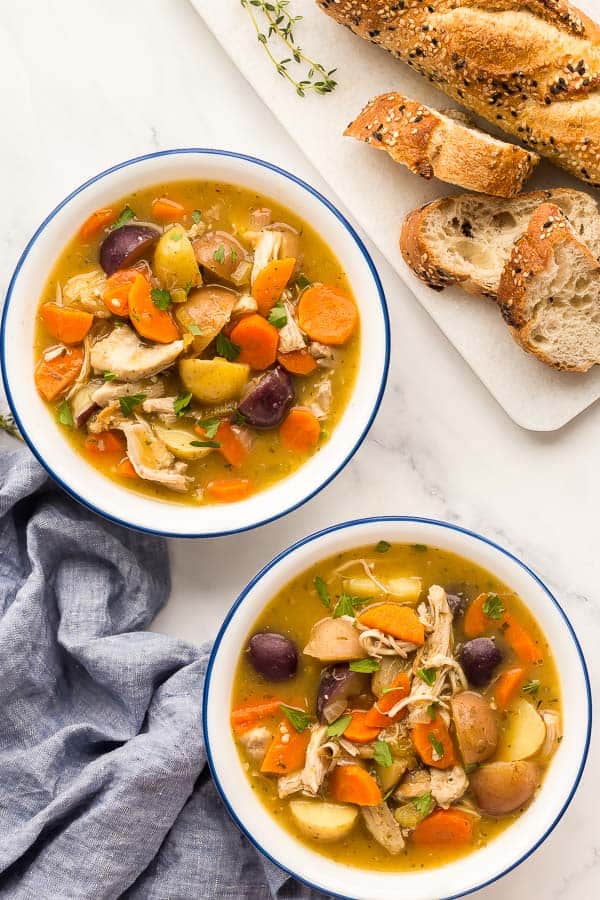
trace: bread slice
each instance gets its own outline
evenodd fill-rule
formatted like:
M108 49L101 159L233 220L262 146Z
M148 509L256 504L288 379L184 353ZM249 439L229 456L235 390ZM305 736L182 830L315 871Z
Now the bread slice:
M585 245L578 239L567 219L556 204L544 203L532 215L526 231L516 242L501 277L498 292L498 302L516 340L527 351L557 369L584 372L600 362L600 264Z
M413 172L427 179L435 177L470 190L506 198L512 197L521 191L524 181L528 178L539 161L539 156L510 143L496 139L476 128L465 114L432 109L393 91L379 96L371 100L356 119L347 127L344 134L365 142L380 150L385 150L395 161L405 165Z
M544 202L554 203L568 218L576 236L587 246L594 257L600 258L600 217L597 204L589 194L570 189L557 189L526 193L509 200L471 194L465 194L436 200L410 213L403 224L400 245L404 260L420 279L438 291L449 285L458 284L472 294L495 298L503 269L510 256L514 243L525 230L534 211Z

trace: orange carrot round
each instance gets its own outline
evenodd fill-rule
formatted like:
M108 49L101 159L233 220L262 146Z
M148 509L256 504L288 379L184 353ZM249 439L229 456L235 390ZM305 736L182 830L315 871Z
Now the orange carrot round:
M331 799L338 802L355 804L361 806L375 806L382 802L382 796L381 791L376 781L367 771L357 764L337 765L329 779L329 795Z
M235 732L242 732L249 729L259 722L272 717L279 711L283 701L276 698L265 698L251 701L250 703L234 709L231 714L231 723Z
M215 435L215 439L220 445L219 451L228 463L236 468L240 467L248 455L249 448L240 437L238 432L226 421L222 421L219 426Z
M276 359L279 336L278 330L261 316L257 314L252 314L240 320L231 331L231 340L241 348L238 361L250 365L252 369L261 370L266 369L274 363Z
M83 351L79 348L69 348L66 352L49 360L42 358L35 369L34 378L37 389L46 400L50 401L55 399L74 382L80 372L83 361Z
M435 717L432 721L415 724L411 732L411 739L420 757L425 764L440 769L445 769L456 765L456 755L453 743L446 724L437 712Z
M316 284L306 289L301 296L298 306L298 319L300 327L310 338L325 344L336 345L342 345L353 335L357 328L359 319L356 305L353 299L335 286L322 284Z
M400 640L422 645L425 639L424 627L414 610L407 606L399 603L388 602L378 604L367 609L358 617L358 621L369 628L376 628Z
M525 675L525 669L520 667L516 667L505 671L501 674L496 683L494 690L494 696L499 710L505 710L517 695L524 681Z
M277 728L275 734L261 765L261 773L281 775L296 771L302 768L304 764L307 745L310 739L310 731L297 732L286 719L282 719Z
M232 479L214 480L209 482L206 486L206 491L210 498L218 502L234 502L241 501L247 498L253 489L253 483L249 479L239 478Z
M67 344L81 343L89 331L93 323L93 314L70 307L61 307L54 303L45 303L40 310L40 316L48 333L57 340Z
M482 635L491 624L490 620L485 615L483 611L483 606L489 595L486 593L481 593L470 603L466 610L463 621L463 628L466 636L471 639Z
M286 353L277 353L277 361L288 371L293 374L302 375L306 376L314 372L317 367L316 360L305 350L299 350Z
M473 837L473 817L459 810L453 809L437 810L418 824L412 834L412 841L419 846L432 846L449 845L456 846L470 843Z
M543 654L536 642L524 626L523 627L510 612L506 611L502 616L503 637L517 655L520 661L531 664L540 663L543 659Z
M291 409L280 427L279 432L282 445L288 450L297 453L304 453L310 451L318 444L321 428L319 421L310 410L302 407L296 407Z
M252 288L252 294L257 303L259 313L264 316L268 315L269 311L279 300L294 270L296 263L296 258L287 258L279 260L273 260L259 272Z
M170 222L179 221L186 215L187 211L183 205L166 197L160 197L152 201L152 212L155 218L161 221Z
M120 433L114 430L109 430L97 434L89 435L85 441L85 448L88 453L95 456L101 456L114 454L118 454L122 455L124 448L124 442Z
M376 740L381 729L368 724L367 720L368 712L363 710L355 710L350 713L351 717L351 721L344 731L343 737L348 740L354 743L365 744Z
M170 343L180 338L180 333L169 312L158 308L152 300L150 282L142 275L138 273L130 288L128 298L130 319L138 333L143 337L159 343Z
M393 681L390 690L382 696L368 712L365 721L367 725L374 727L384 728L396 723L407 714L407 708L403 709L393 717L386 715L398 702L408 696L410 692L410 679L407 673L400 672Z
M129 315L129 298L130 292L137 279L144 277L138 269L124 269L116 272L111 276L107 280L102 299L108 310L113 314L117 316L125 317Z
M95 237L105 228L114 222L117 217L117 212L111 208L104 208L96 211L89 216L82 225L79 231L79 237L83 240L90 240Z
M117 464L116 468L116 472L119 476L137 480L138 476L133 465L128 457L126 457Z

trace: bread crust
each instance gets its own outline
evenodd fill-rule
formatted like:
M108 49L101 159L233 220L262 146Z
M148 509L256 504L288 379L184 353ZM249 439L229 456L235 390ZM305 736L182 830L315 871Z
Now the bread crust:
M316 0L324 11L362 37L383 47L422 74L457 101L524 142L530 148L589 183L600 187L600 27L565 0L378 0Z
M428 107L397 92L391 92L374 97L345 131L345 135L367 143L377 149L386 151L395 161L405 165L414 173L428 179L435 177L470 190L506 198L517 195L539 161L539 156L515 145L495 139L480 131L468 122Z

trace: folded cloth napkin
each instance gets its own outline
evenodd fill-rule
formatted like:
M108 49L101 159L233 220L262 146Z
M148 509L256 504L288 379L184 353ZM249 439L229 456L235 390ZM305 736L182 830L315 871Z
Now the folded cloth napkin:
M312 898L319 897L258 855L231 822L210 779L202 740L201 699L208 650L144 630L169 597L169 564L165 542L119 528L91 515L58 490L20 442L0 434L0 835L0 897L15 900L106 900L121 897L149 900Z

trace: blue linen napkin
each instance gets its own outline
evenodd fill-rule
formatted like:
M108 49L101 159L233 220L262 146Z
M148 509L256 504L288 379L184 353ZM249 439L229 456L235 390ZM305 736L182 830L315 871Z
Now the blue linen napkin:
M209 650L144 630L169 597L169 565L166 543L112 525L89 513L58 490L23 445L0 434L0 835L0 898L28 900L112 900L119 897L154 900L313 898L320 896L291 879L256 853L231 822L211 782L202 741L201 718L202 687Z

